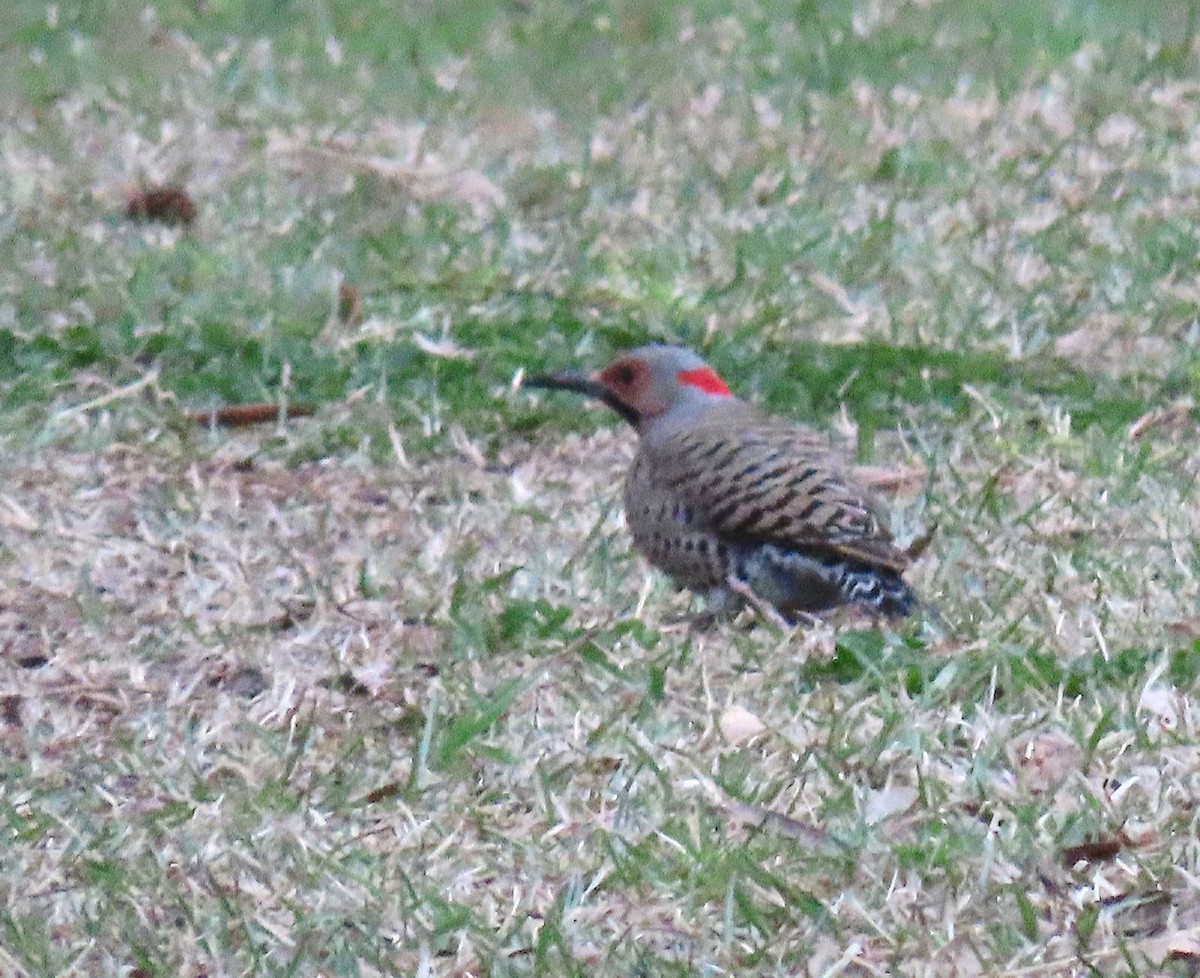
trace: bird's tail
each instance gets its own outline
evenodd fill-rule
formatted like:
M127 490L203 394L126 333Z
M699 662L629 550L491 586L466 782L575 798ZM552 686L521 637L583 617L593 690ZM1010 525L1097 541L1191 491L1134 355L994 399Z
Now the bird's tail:
M797 613L818 613L843 604L853 604L871 612L891 617L902 617L911 614L919 604L917 596L896 571L825 554L807 553L767 545L750 548L737 556L735 575L763 599L786 615Z
M910 615L920 603L916 594L898 574L877 568L841 564L837 568L841 589L847 603L854 604L889 617L904 617Z

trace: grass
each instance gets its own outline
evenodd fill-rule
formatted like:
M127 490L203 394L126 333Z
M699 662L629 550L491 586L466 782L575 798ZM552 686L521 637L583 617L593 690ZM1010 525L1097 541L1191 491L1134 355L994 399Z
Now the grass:
M0 808L7 870L0 878L0 973L18 975L448 974L1189 975L1200 958L1195 807L1198 566L1195 463L1197 190L1195 5L991 2L763 4L210 2L15 3L0 59ZM603 363L613 351L658 338L700 347L739 393L826 430L862 462L916 472L888 502L902 539L939 527L911 578L944 620L891 629L838 618L793 634L732 625L697 634L680 624L691 605L631 553L618 498L632 437L603 412L517 388L521 371ZM187 413L249 402L314 404L314 416L232 432L197 426ZM125 219L127 194L161 182L186 186L198 209L187 228Z

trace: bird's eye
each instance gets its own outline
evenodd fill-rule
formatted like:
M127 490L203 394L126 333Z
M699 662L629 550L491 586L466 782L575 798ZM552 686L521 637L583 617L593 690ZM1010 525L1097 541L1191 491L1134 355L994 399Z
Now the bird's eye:
M635 368L631 365L620 365L616 372L616 379L619 384L627 386L632 384L635 380L636 374Z

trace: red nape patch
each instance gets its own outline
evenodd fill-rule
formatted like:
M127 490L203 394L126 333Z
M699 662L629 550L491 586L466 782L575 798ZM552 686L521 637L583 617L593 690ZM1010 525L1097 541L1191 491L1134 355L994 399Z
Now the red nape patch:
M680 383L692 386L711 395L722 396L733 396L731 392L725 383L711 368L704 367L680 372L676 376Z

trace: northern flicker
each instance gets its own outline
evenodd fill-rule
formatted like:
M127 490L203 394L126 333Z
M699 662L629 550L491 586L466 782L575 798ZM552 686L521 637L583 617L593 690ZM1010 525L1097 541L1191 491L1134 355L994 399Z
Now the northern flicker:
M694 352L678 346L650 345L633 350L594 375L566 372L529 377L526 386L572 391L600 399L636 429L640 444L624 489L625 514L636 548L682 587L706 593L716 610L739 605L746 590L787 618L849 604L890 616L908 615L918 600L901 576L912 559L897 547L870 494L823 437L809 428L766 416L732 394L723 380Z

